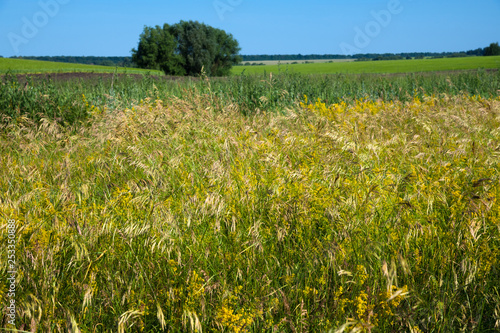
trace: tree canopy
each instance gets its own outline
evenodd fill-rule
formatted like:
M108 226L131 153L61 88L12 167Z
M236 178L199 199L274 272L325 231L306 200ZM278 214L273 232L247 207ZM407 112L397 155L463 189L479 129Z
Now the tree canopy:
M484 54L485 56L489 56L500 55L500 47L498 42L496 43L491 43L490 46L486 47L484 50Z
M145 27L143 32L140 36L138 47L132 50L132 61L140 68L158 69L162 70L168 75L200 75L203 69L208 76L221 76L228 75L232 66L242 61L238 54L240 50L238 42L229 34L224 31L196 21L182 21L173 25L164 24L163 27Z

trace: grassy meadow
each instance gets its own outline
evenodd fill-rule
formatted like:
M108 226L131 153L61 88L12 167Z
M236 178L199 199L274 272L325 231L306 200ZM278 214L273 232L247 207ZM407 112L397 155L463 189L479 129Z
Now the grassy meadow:
M0 58L0 74L9 73L29 74L42 73L54 73L77 72L115 73L142 74L152 73L150 74L163 75L162 71L147 70L135 68L119 68L108 66L87 65L83 64L66 63L46 61L30 60L20 59Z
M0 225L0 243L7 244L7 220L16 221L16 323L10 326L5 311L0 316L1 328L32 332L485 332L500 331L500 73L481 71L448 75L363 76L282 74L174 81L153 78L56 82L48 79L20 82L15 76L4 76L0 85ZM7 263L0 266L0 300L5 310L8 300Z
M427 59L399 60L377 61L345 62L320 63L268 65L238 66L233 67L232 74L239 74L243 72L248 74L252 74L270 72L276 73L280 71L290 71L295 73L314 74L325 74L344 73L355 74L378 73L410 73L438 71L474 70L479 68L488 69L500 69L500 56L492 57L475 57L453 58Z

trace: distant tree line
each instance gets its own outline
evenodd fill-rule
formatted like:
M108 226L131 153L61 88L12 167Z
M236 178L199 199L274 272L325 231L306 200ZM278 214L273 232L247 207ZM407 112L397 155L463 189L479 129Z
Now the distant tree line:
M490 46L484 49L484 54L485 56L489 56L500 55L500 47L498 42L496 43L494 43L490 44Z
M241 55L242 60L243 62L252 61L297 61L329 59L351 59L374 60L383 60L414 59L433 58L458 57L494 55L500 55L500 52L495 50L498 48L498 43L492 43L489 47L461 52L443 52L439 53L435 52L410 52L393 54L395 53L386 53L382 54L376 53L356 54L351 56L335 54L316 54L304 55L300 54L256 55Z
M224 31L196 21L181 21L176 24L151 27L146 26L140 37L137 49L132 49L132 61L140 68L163 70L168 75L183 75L196 76L201 74L211 76L224 76L230 74L231 67L241 61L239 54L240 48L237 40L231 35Z

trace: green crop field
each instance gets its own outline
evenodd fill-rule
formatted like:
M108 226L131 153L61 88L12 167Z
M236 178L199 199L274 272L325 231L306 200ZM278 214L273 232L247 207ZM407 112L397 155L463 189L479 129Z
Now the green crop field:
M487 69L500 69L500 56L493 57L477 57L430 59L386 61L351 62L322 62L303 64L283 64L244 66L233 66L232 74L238 75L242 73L249 74L254 74L285 71L308 74L325 74L344 73L348 74L379 73L399 73L443 71L471 70L480 68ZM0 73L49 73L82 72L109 73L113 72L133 74L143 74L150 73L156 75L164 75L161 71L132 68L120 68L79 64L17 59L0 58Z
M301 64L271 65L240 66L236 66L231 70L235 74L239 74L243 72L249 74L268 72L276 73L280 71L288 71L297 73L316 74L345 73L359 74L366 73L403 73L418 72L468 70L481 68L488 69L496 69L500 68L500 56L492 57L477 57L455 58L427 59L405 60L350 62L317 63Z
M32 74L37 73L53 73L76 72L88 72L109 73L113 72L135 74L145 74L149 72L156 75L162 75L164 72L159 71L130 68L118 68L107 66L100 66L79 64L43 61L4 58L0 58L0 73L4 73L8 72L15 73L28 73Z

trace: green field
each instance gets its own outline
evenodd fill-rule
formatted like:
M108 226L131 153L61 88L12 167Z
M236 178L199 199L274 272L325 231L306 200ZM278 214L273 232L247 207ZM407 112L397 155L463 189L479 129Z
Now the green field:
M347 73L351 74L374 73L404 73L417 72L440 71L470 70L479 68L490 69L496 69L500 68L500 56L492 57L478 57L456 58L427 59L409 60L376 61L356 62L344 62L322 63L275 65L235 66L231 73L238 74L243 72L250 74L269 72L289 71L297 73L318 74Z
M449 58L433 59L406 60L384 61L350 62L335 62L329 63L323 62L303 64L284 64L244 66L233 66L232 73L238 75L242 73L249 74L254 74L285 71L307 74L330 74L341 73L352 74L375 73L401 73L443 71L472 70L481 68L486 69L500 69L500 56L488 57ZM0 58L0 73L10 72L15 73L52 73L75 72L85 72L108 73L113 72L133 74L143 74L150 73L156 75L164 75L161 71L132 68L119 68L104 66L99 66L31 60Z
M8 72L15 73L27 73L31 74L40 73L54 73L77 72L90 72L109 73L113 72L133 74L145 74L149 72L156 75L161 75L164 73L160 71L131 68L124 68L118 67L118 68L107 66L98 66L81 64L54 62L46 61L0 58L0 73L4 73Z

